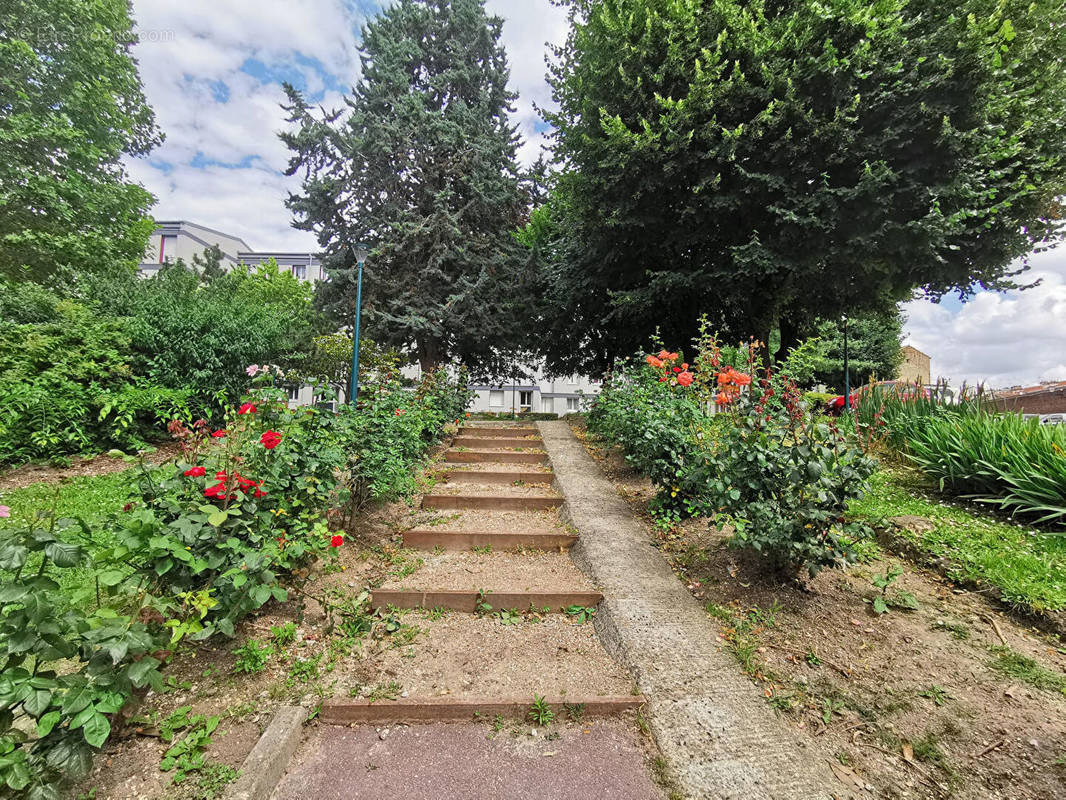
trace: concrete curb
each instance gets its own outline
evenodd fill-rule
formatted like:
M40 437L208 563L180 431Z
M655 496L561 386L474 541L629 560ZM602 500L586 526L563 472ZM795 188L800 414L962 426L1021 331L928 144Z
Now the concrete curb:
M306 708L295 706L284 706L278 709L267 728L241 766L240 776L223 795L224 800L268 800L288 766L290 759L302 740L303 726L308 714Z
M629 670L648 699L647 718L652 732L686 795L724 800L830 800L837 785L827 767L805 749L804 742L793 740L755 687L737 667L732 657L715 644L717 632L702 608L671 571L667 563L648 541L645 531L573 433L566 422L538 422L556 475L556 487L567 500L560 514L579 531L579 542L570 550L574 561L605 594L594 623L607 651Z

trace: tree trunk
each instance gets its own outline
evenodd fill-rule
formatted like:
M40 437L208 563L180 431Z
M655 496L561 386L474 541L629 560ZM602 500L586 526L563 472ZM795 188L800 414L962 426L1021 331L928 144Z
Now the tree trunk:
M778 361L783 361L788 355L790 350L798 346L801 340L801 334L799 326L789 317L782 317L779 321L780 341L777 353L773 354L774 359Z
M425 374L435 371L440 365L440 349L439 342L431 338L418 337L417 342L417 356L422 373Z

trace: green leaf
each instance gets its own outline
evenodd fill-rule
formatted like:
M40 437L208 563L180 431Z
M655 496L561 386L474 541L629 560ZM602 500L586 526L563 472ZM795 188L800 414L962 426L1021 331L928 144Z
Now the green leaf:
M109 721L106 716L98 712L94 712L84 723L82 727L84 737L86 742L95 748L99 748L103 746L111 732L111 726Z
M117 585L125 579L127 573L117 570L107 570L102 572L98 576L98 580L103 586L112 587Z
M43 715L38 722L37 731L38 738L46 737L60 720L63 714L58 710L53 710Z
M879 596L874 598L873 603L873 610L878 614L886 614L889 610L888 605L882 597Z
M212 513L208 517L208 523L216 527L222 525L228 517L227 511L217 511Z
M86 559L86 555L84 551L80 546L63 542L56 541L48 544L44 547L45 554L57 567L68 568L79 566Z

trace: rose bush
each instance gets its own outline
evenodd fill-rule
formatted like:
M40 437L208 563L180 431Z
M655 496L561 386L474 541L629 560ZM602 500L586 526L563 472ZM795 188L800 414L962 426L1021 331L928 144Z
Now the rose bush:
M762 553L774 569L791 570L805 569L812 575L825 566L845 564L852 556L851 544L867 530L845 520L847 501L861 495L875 466L843 431L812 414L785 373L774 374L759 367L756 341L725 351L713 335L704 333L698 342L694 368L681 361L681 355L664 350L620 365L608 376L588 418L589 431L621 447L628 462L654 482L658 491L652 507L658 518L668 523L678 517L701 515L735 530L734 541Z

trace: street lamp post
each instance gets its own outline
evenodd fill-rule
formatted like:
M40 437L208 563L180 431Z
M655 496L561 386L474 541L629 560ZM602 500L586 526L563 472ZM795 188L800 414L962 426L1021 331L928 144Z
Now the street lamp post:
M848 316L843 316L843 357L844 379L844 403L845 409L850 410L851 406L850 399L850 379L849 360L848 337Z
M351 389L349 401L353 406L357 403L359 372L359 359L362 285L363 267L369 252L369 247L363 243L359 243L352 249L357 263L357 290L353 334L353 349L351 379Z

